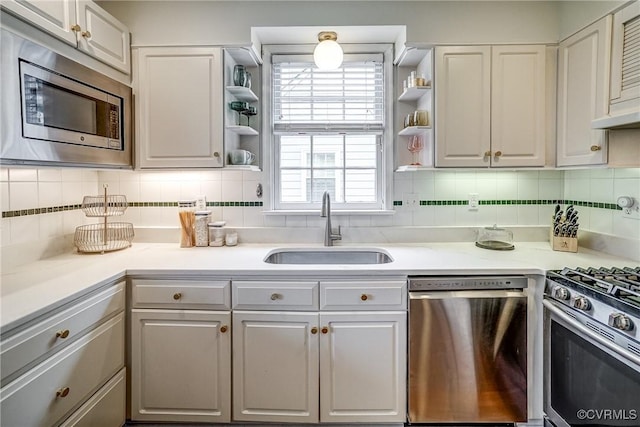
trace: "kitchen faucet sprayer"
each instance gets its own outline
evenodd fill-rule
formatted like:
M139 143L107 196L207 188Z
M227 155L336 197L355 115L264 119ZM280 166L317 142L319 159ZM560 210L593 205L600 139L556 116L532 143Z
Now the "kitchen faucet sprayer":
M321 217L327 217L324 236L324 246L333 246L333 240L341 240L340 227L338 227L338 231L335 235L332 230L331 219L330 196L328 191L324 191L322 199Z

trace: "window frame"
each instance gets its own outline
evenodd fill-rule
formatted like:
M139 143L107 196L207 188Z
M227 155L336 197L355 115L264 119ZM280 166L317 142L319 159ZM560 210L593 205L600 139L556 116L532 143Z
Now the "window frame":
M393 46L389 44L344 44L343 49L346 54L383 54L384 99L383 128L369 131L364 130L361 134L377 134L377 144L376 183L377 203L338 203L332 200L332 211L353 214L369 214L393 212L391 208L391 195L393 171L393 104L394 95L393 84ZM304 203L280 203L279 160L279 138L283 135L304 133L302 129L293 129L289 132L275 130L273 115L272 70L272 55L310 55L316 45L263 45L263 81L268 82L263 89L263 109L265 120L263 120L263 145L266 163L263 168L269 179L270 184L267 196L269 213L295 214L315 212L320 209L320 202ZM320 131L312 131L309 135L324 134ZM325 134L337 133L333 131Z

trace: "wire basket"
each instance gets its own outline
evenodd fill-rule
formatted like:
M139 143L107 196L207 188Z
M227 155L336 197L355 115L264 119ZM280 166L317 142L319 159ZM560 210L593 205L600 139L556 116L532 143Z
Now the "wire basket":
M134 236L133 224L122 222L115 222L111 223L100 223L83 225L76 228L74 236L74 243L79 252L96 253L101 253L118 250L130 247Z
M105 191L105 194L100 196L84 196L81 208L87 217L99 217L118 216L123 215L128 206L128 203L124 195L107 195Z

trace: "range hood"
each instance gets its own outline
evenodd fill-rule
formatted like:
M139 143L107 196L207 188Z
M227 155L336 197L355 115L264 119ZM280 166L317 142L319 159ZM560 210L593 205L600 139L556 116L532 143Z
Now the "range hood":
M640 129L640 109L635 111L618 112L613 115L609 115L596 119L591 122L591 127L595 129Z

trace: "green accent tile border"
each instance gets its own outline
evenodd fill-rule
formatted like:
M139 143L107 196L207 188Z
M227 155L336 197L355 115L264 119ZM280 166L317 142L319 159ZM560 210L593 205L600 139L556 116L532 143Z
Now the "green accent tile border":
M82 208L82 204L75 204L73 205L67 205L19 210L2 211L2 218L10 218L27 216L66 211L77 210ZM249 202L239 201L231 201L229 202L207 202L207 207L263 207L263 201L253 201ZM178 202L128 202L128 207L178 207Z
M542 199L507 199L503 200L479 200L479 205L483 206L506 205L554 205L558 204L563 205L571 205L583 207L587 207L612 210L621 210L623 209L616 204L611 203L593 202L570 200ZM468 205L468 200L419 200L419 206L459 206ZM393 206L403 206L403 201L393 201Z

